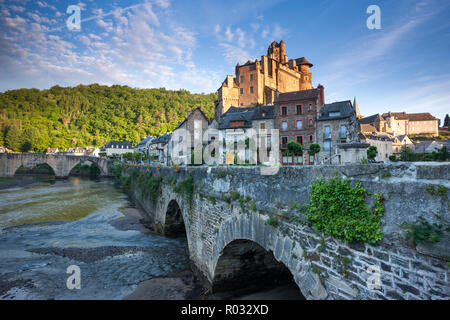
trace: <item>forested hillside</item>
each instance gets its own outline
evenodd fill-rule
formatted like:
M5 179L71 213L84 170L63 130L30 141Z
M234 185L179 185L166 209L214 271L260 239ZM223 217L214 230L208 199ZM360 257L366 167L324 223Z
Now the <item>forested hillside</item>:
M79 146L101 146L110 140L128 140L134 145L147 135L159 135L172 130L177 126L178 122L185 118L188 110L200 106L209 117L213 117L216 94L192 94L185 90L172 91L164 89L138 89L116 85L109 87L95 84L72 87L63 87L55 86L47 90L29 89L22 89L7 91L0 94L0 144L15 151L44 151L49 147L56 147L61 149Z

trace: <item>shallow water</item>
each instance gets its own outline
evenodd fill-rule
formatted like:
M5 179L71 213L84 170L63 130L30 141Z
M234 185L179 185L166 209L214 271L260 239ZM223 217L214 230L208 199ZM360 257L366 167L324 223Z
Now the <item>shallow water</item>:
M24 186L0 190L0 299L120 299L132 292L140 281L163 275L188 267L187 245L185 239L169 239L150 232L116 229L111 223L118 219L123 219L122 209L132 206L127 197L111 180L94 181L76 178L51 183L41 182ZM67 289L66 282L69 275L65 272L70 265L78 265L81 271L81 289Z

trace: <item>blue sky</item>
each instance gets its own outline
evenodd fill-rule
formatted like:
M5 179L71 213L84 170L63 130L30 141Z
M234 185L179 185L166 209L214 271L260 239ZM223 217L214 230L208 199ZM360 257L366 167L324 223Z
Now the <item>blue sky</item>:
M315 65L312 69L313 85L324 84L327 102L351 99L356 95L362 115L392 111L429 112L442 119L450 110L450 2L446 0L416 0L377 1L354 0L234 1L190 0L70 1L10 1L0 0L0 91L18 88L48 88L54 85L71 86L82 83L123 84L138 88L163 87L170 89L184 88L193 92L215 92L227 74L233 74L236 63L258 58L265 54L269 43L283 39L286 43L287 53L290 58L305 57ZM81 31L70 31L66 26L68 5L78 5L81 9ZM381 9L381 30L369 30L366 25L368 5L377 4Z

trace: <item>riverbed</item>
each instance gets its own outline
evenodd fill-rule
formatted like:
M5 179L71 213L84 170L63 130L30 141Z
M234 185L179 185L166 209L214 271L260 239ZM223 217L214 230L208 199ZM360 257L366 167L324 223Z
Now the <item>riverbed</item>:
M190 270L186 238L176 239L163 237L147 229L139 222L141 215L118 185L112 180L95 181L74 177L66 180L9 183L7 187L0 190L0 299L122 299L129 296L139 298L139 294L134 293L139 283ZM80 289L70 289L67 283L68 278L75 274L67 273L68 266L80 267ZM180 292L181 289L173 291L173 297L168 294L167 298L182 298L190 292ZM199 290L194 282L191 289Z

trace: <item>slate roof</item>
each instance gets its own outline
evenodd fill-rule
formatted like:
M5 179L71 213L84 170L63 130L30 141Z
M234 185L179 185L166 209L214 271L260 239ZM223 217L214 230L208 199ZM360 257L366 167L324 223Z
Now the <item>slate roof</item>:
M311 89L307 90L303 90L291 92L281 93L278 94L278 97L275 98L275 103L294 101L301 100L312 100L317 99L320 95L320 89Z
M361 132L366 133L370 133L375 132L378 130L375 127L370 124L361 124L360 122L360 126Z
M437 118L436 118L429 113L409 113L409 114L405 112L391 112L387 113L383 113L382 117L386 118L390 116L394 117L394 118L399 120L420 121L437 120Z
M219 129L240 128L248 128L252 127L252 121L255 120L274 119L274 105L265 105L263 106L257 106L251 107L239 108L232 106L227 111L223 116L218 126ZM230 126L231 121L244 121L244 124L240 126Z
M385 120L379 115L381 114L374 114L374 115L366 117L359 119L359 121L360 125L365 124L371 124L375 122L377 121L375 120Z
M120 149L121 147L126 148L128 146L129 149L132 149L132 146L130 142L126 141L110 141L104 146L107 148L117 148L118 145Z
M329 104L325 104L321 110L319 116L318 121L333 120L344 119L350 117L353 113L354 115L355 111L350 100L346 100L348 101L342 101ZM329 116L330 112L340 112L340 116Z

